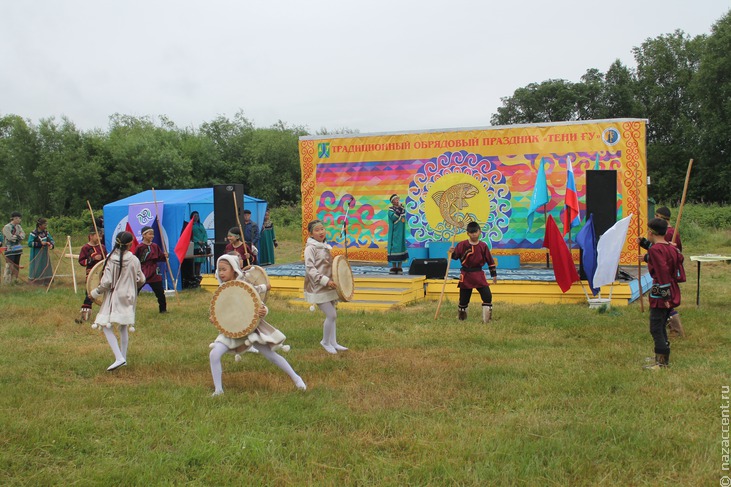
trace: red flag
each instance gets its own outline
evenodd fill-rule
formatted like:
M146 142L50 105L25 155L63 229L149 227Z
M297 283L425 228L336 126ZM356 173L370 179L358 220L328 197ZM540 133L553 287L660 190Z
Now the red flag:
M175 247L174 252L177 257L180 264L182 264L190 244L193 227L194 220L192 218L186 226L181 234L177 243Z
M543 246L549 249L553 266L555 278L559 286L564 293L570 289L573 282L579 281L579 276L574 265L571 254L566 243L563 238L559 229L551 215L548 215L544 239Z
M134 253L139 243L135 236L134 232L133 232L129 223L130 222L127 222L125 230L126 231L132 234L133 238L130 248L129 247L130 252Z

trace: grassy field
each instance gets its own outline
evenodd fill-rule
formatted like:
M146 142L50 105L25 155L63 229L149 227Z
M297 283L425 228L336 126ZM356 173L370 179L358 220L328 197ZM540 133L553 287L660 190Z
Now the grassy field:
M433 320L435 303L423 303L386 314L339 311L338 338L352 350L332 357L319 347L323 314L307 312L273 296L269 320L286 334L293 351L284 355L308 384L308 391L299 393L285 375L261 357L246 353L240 363L224 356L224 395L213 399L207 349L217 332L207 320L210 294L202 290L185 291L169 302L170 313L159 316L153 295L142 295L137 310L137 332L131 335L127 367L109 374L105 369L114 359L102 333L72 322L83 298L63 282L49 291L26 284L0 287L0 485L717 485L722 475L722 387L731 385L729 358L731 267L725 264L704 264L701 307L695 308L695 266L686 262L689 282L682 285L684 301L681 311L688 338L672 342L671 369L648 373L641 368L652 351L647 314L636 304L600 313L580 305L516 306L495 303L495 322L488 327L479 323L474 304L467 322L457 323L454 302L447 305L438 320ZM731 231L717 229L686 240L686 255L710 252L731 254ZM283 259L297 260L298 228L277 230Z

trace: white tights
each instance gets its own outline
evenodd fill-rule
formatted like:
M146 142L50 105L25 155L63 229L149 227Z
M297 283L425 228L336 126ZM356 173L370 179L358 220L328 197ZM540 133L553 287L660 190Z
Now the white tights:
M287 374L298 387L304 384L303 380L292 368L286 359L271 349L269 346L261 344L254 344L253 347L268 360ZM214 342L213 347L209 355L212 376L214 382L215 392L223 392L222 381L222 365L221 360L223 355L231 350L221 342Z
M335 306L332 302L318 303L319 308L326 314L326 318L323 324L323 343L333 347L337 344L336 337L336 322L337 314Z
M128 329L128 325L119 325L119 334L120 336L119 343L111 327L102 326L102 329L113 352L117 361L126 361L127 349L129 340Z

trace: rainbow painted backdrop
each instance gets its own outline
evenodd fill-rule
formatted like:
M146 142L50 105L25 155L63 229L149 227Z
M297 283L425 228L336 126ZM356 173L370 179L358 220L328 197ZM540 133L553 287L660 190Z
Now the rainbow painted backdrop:
M348 255L353 260L386 261L387 214L390 194L398 194L407 209L409 230L407 238L410 247L422 247L433 241L440 241L466 238L463 222L476 221L482 226L483 237L497 254L520 254L522 262L544 262L546 251L542 249L545 220L542 209L535 217L532 229L528 231L526 220L540 161L544 159L550 201L545 210L559 222L564 206L567 156L571 158L579 197L582 221L585 217L585 175L587 170L594 169L598 155L600 169L616 169L618 177L617 215L639 215L639 223L634 219L621 258L621 264L637 262L636 234L644 231L647 218L645 120L623 119L583 122L568 122L461 130L445 130L421 132L317 137L302 137L299 144L302 175L303 241L307 235L306 224L313 219L323 220L336 254L344 251L344 241L341 234L347 209Z

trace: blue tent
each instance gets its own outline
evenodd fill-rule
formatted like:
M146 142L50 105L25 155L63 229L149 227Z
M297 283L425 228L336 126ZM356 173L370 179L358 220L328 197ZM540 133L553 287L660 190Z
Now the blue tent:
M214 219L213 188L200 188L181 190L156 190L154 199L151 189L104 206L105 234L105 245L111 250L117 233L125 230L127 225L130 205L154 202L155 198L162 213L163 238L168 252L172 274L178 278L180 264L173 251L183 229L183 223L189 220L191 212L198 211L201 223L206 227L210 243L214 241ZM252 212L252 221L256 222L261 228L267 206L266 201L244 195L244 208ZM168 285L172 289L172 278L168 275ZM182 287L178 279L178 289ZM141 236L135 235L138 240Z

